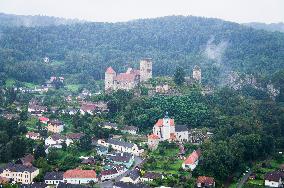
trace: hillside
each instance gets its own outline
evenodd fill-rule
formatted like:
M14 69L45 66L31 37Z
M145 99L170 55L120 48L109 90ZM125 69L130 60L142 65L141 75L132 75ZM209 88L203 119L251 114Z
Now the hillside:
M37 81L52 74L68 74L77 75L76 80L101 79L107 66L112 66L117 70L124 70L127 65L137 66L138 59L145 57L151 57L154 61L154 75L172 75L174 70L177 65L183 66L189 76L192 68L196 64L201 66L205 83L212 83L221 82L220 78L225 77L228 72L232 70L248 73L259 74L263 76L272 74L284 68L284 34L252 29L245 26L220 20L197 17L170 16L153 19L144 19L121 23L88 23L41 27L2 27L0 34L0 71L9 77L12 76L24 81ZM64 62L56 66L42 65L42 59L47 56L53 61ZM34 75L35 79L31 75L31 71Z
M66 25L83 22L84 21L82 21L75 19L67 19L55 17L43 16L38 15L34 16L30 16L18 15L8 14L0 13L0 26L18 26L33 27L42 26L61 25Z
M267 30L268 31L273 31L273 32L275 31L284 32L284 23L280 22L281 23L273 23L269 24L254 22L250 22L252 23L245 23L244 25L257 29Z

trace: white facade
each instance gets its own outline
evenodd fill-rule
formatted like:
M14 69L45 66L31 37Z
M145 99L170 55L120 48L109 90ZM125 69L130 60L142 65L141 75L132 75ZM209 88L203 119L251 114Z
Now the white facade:
M188 142L189 140L189 132L187 131L181 131L179 132L175 132L176 138L178 141L183 142Z
M53 140L51 136L49 136L45 141L45 145L48 146L60 145L65 141L63 139Z
M45 180L45 184L50 185L57 185L61 182L65 182L62 180Z
M0 177L3 177L11 179L16 182L19 183L26 184L30 184L32 183L34 178L39 174L39 169L37 169L33 172L24 171L24 172L11 171L7 169L5 169L0 175Z
M97 182L97 178L64 178L63 181L70 184L87 184L91 181Z
M265 186L270 187L282 187L282 181L280 177L279 182L273 181L265 180Z
M144 151L143 149L139 150L138 146L135 144L134 143L132 147L127 147L120 145L111 144L105 141L106 140L99 139L98 142L98 144L104 146L104 147L108 147L111 146L112 148L112 149L122 152L130 153L134 155L138 155L137 156L141 155Z

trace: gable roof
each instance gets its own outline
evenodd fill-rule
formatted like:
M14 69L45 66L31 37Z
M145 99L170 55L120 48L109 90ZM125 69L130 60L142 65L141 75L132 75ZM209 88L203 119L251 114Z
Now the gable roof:
M214 182L214 178L210 177L203 176L199 176L197 179L197 183L200 183L205 185L206 186L213 185L215 181Z
M276 182L279 182L280 178L283 179L284 177L284 172L280 171L273 171L275 172L270 172L265 174L265 178L263 179Z
M199 149L197 152L195 149L186 159L184 162L184 164L189 165L191 165L194 164L199 158L201 154Z
M66 138L73 140L78 140L86 134L83 133L70 133L66 135Z
M112 67L108 67L106 71L106 73L111 74L115 74L116 73L113 69Z
M159 119L156 123L155 126L161 127L164 126L163 121L163 119ZM175 119L169 119L169 122L170 126L174 126L175 125L174 120Z
M63 176L64 172L47 172L44 177L44 180L63 180Z
M162 178L162 174L154 172L146 172L143 176L143 178L154 179L158 179Z
M106 141L110 144L114 145L118 145L126 148L132 148L134 145L135 144L123 141L116 139L111 138Z
M154 134L150 134L152 135L148 135L148 139L154 139L152 140L160 139L160 137Z
M91 179L96 178L96 171L94 170L84 170L78 169L75 169L71 170L67 170L63 175L64 178L93 178Z
M117 174L118 173L116 169L111 169L107 170L103 170L101 173L101 176L110 175Z
M39 169L37 168L32 166L28 166L21 164L8 163L3 169L6 169L10 171L17 172L29 172L31 173Z
M128 177L135 181L137 179L140 177L140 173L139 170L135 169L131 171L130 171L128 175L126 176Z
M188 129L186 125L176 125L175 128L175 132L181 132L188 131Z

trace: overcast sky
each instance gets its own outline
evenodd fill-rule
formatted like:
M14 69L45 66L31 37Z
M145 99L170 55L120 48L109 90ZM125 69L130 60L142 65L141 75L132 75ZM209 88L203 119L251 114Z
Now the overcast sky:
M263 22L267 23L284 22L284 0L0 0L0 12L24 15L43 15L70 18L75 18L93 21L105 21L110 22L125 21L140 18L150 18L171 15L191 15L198 16L219 18L240 23L251 22Z

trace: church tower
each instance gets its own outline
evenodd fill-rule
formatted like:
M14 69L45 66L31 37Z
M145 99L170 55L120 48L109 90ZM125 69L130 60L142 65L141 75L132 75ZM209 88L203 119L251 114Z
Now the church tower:
M116 76L116 72L111 68L113 67L110 67L106 70L105 75L105 91L112 90L114 89L114 79Z
M142 59L140 62L140 82L143 82L149 80L151 77L152 79L152 59L150 58L144 58L146 59Z
M193 77L194 81L198 81L196 82L201 83L201 68L200 67L196 65L195 67L194 65L193 72Z

